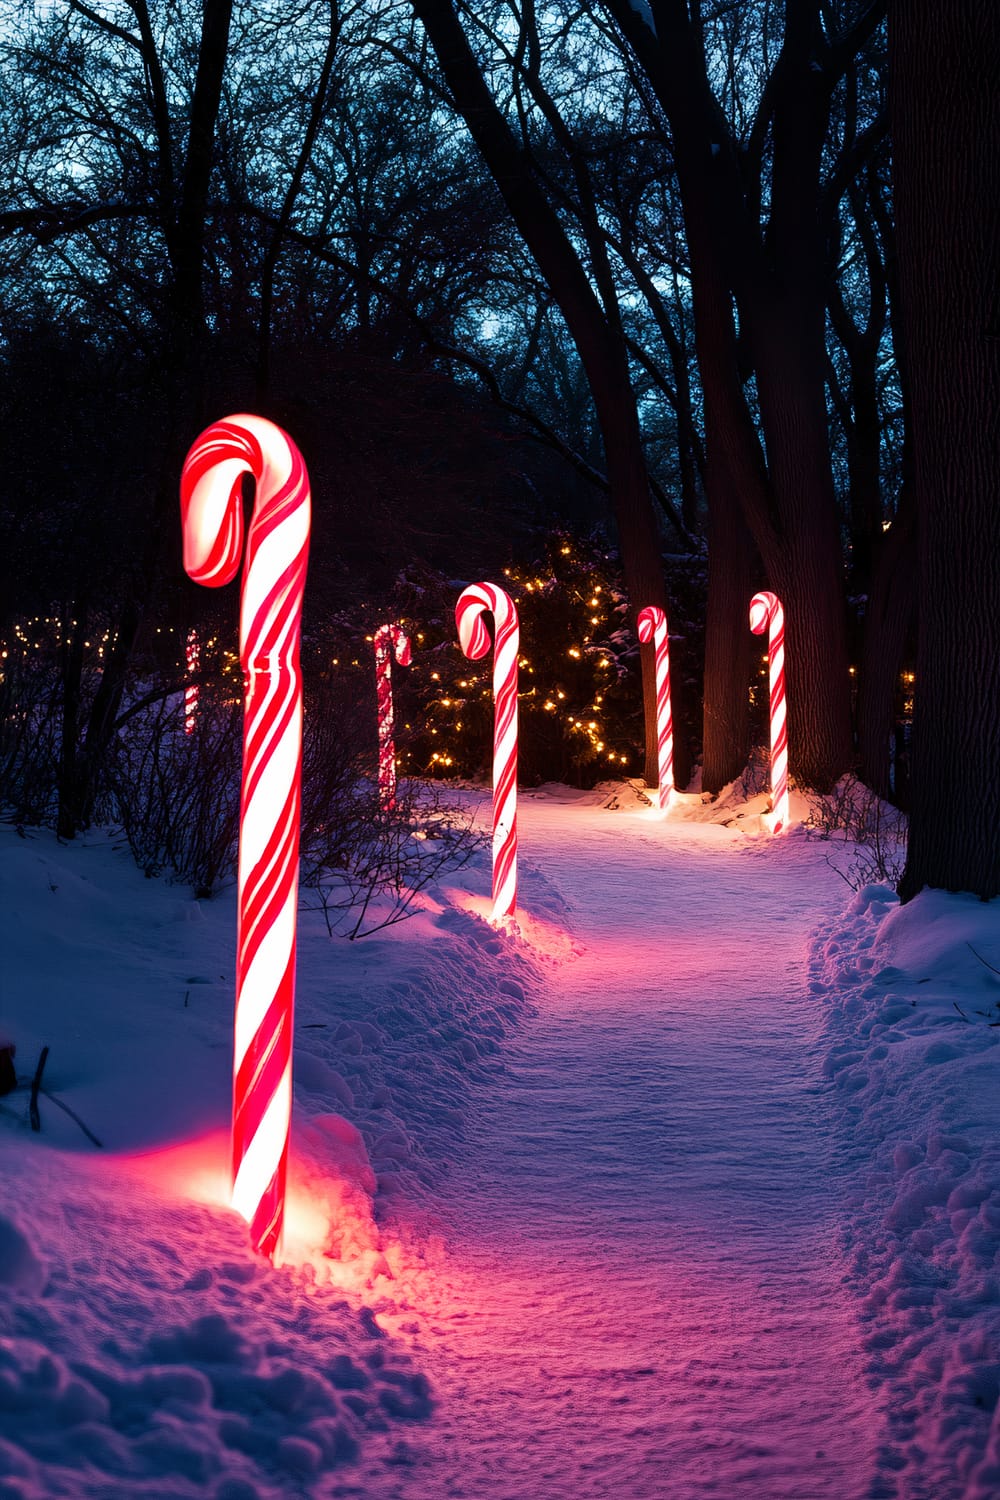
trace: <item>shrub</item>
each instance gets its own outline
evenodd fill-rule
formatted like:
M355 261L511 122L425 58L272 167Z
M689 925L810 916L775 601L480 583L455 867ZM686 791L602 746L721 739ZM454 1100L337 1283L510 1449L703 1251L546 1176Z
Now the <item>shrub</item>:
M872 884L886 884L896 889L905 864L907 827L905 814L880 798L854 775L842 777L830 793L812 799L810 819L807 826L824 839L839 838L845 845L844 856L826 860L853 890Z

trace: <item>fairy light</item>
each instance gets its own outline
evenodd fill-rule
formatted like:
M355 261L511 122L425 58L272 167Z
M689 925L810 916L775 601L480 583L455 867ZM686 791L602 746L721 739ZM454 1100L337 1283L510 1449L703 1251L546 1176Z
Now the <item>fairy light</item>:
M626 667L618 662L630 649L618 627L625 625L625 601L616 584L599 575L608 560L600 553L557 536L553 538L549 567L524 567L513 563L502 570L506 589L522 613L528 643L540 643L532 657L519 652L521 712L541 715L549 727L538 743L551 755L560 736L570 748L571 763L584 767L625 766L629 758L615 742L621 734L636 735L637 714L632 686L622 701L611 691L626 676ZM424 740L423 764L435 774L443 774L450 759L457 770L471 772L483 763L484 710L491 694L482 677L469 676L469 662L454 662L442 639L427 628L427 639L437 656L436 671L424 673L430 723L414 726ZM615 631L610 640L604 638L605 631Z

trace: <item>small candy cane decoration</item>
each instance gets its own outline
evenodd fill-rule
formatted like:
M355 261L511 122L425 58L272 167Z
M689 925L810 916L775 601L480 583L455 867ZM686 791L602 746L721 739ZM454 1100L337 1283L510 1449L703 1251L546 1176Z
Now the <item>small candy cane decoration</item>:
M184 701L184 730L186 735L194 734L196 728L199 693L198 683L189 681L185 688ZM198 670L200 657L200 646L196 629L192 628L187 634L185 656L188 679L194 677Z
M655 653L655 667L658 755L658 797L660 810L666 812L670 807L674 788L673 765L673 743L669 663L669 642L665 612L658 606L647 606L640 611L637 620L638 638L644 645L653 642Z
M306 468L296 446L280 428L256 416L237 415L207 428L189 451L180 480L185 569L193 580L214 588L230 582L239 568L243 539L242 475L254 475L257 494L247 539L241 603L240 656L244 679L244 735L240 823L233 1117L233 1206L248 1221L255 1249L273 1259L282 1231L292 1095L292 1041L301 782L302 687L299 660L300 625L310 526L310 493Z
M404 631L397 625L384 624L377 629L373 637L376 667L379 760L378 773L380 799L384 807L391 809L395 806L396 781L393 708L391 682L391 661L393 654L400 665L408 665L411 661L411 643Z
M462 650L469 659L481 659L490 651L490 637L483 618L484 611L493 612L495 629L493 680L495 711L493 768L493 920L514 914L517 890L517 709L519 630L515 605L505 590L485 582L465 588L456 604L456 624Z
M784 614L780 601L773 592L765 591L756 594L750 602L749 621L751 630L758 635L769 629L769 669L771 760L771 813L768 824L775 835L787 829L789 817L788 782L788 761L784 659Z

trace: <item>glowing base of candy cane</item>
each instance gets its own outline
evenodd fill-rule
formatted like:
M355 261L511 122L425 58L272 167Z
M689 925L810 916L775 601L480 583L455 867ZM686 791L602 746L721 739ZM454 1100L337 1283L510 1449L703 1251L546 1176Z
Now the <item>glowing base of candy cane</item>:
M656 805L657 811L663 814L668 813L677 803L678 795L675 787L664 788L661 784L657 790Z
M772 835L777 835L787 832L789 818L786 798L786 807L784 812L773 810L765 812L760 815L760 823L763 830Z

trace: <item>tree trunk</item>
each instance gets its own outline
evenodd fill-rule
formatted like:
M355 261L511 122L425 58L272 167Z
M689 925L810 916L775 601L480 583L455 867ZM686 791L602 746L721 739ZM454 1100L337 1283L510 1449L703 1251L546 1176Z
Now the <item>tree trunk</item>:
M204 423L204 335L203 282L207 209L234 0L203 0L203 16L186 154L177 207L168 199L162 202L162 229L169 250L171 277L163 366L165 427L160 468L161 478L152 495L146 544L121 610L88 718L79 768L79 797L75 815L77 827L87 826L91 818L97 773L111 746L130 662L145 613L173 556L179 571L180 530L177 518L177 489L184 453ZM164 96L156 121L163 183L170 186L174 180ZM138 8L149 76L160 78L160 66L144 6ZM154 114L158 88L152 88Z
M204 329L202 287L208 194L214 160L216 131L228 50L233 0L203 0L203 16L196 75L192 98L187 152L176 220L168 241L171 246L172 276L171 296L173 357L180 375L192 381L199 390L203 371L197 356Z
M786 609L789 758L799 781L825 790L851 762L850 696L839 526L831 471L825 400L825 253L819 217L820 172L829 111L828 72L814 59L823 46L816 0L787 7L784 43L767 91L773 109L768 117L772 146L771 196L766 235L746 181L743 155L737 148L710 85L703 49L686 5L658 4L655 32L632 4L608 3L670 122L673 164L679 184L689 248L697 350L709 430L708 405L715 402L718 418L714 429L772 585ZM737 367L732 298L756 371L764 445L757 435Z
M852 420L846 434L850 499L850 523L851 545L850 572L851 592L864 594L871 588L882 525L883 511L880 468L881 434L876 378L876 351L865 342L863 346L850 352Z
M638 611L649 604L667 608L658 536L624 338L617 323L617 311L603 308L573 243L532 172L526 155L514 138L485 81L450 0L413 0L413 8L433 47L457 109L466 124L562 314L586 372L600 427L633 629ZM658 771L654 654L652 646L641 648L645 733L645 780L655 785ZM676 772L679 783L687 768L685 746L675 739Z
M892 787L890 772L892 740L897 679L916 614L916 529L911 486L903 489L897 515L875 555L872 581L868 597L857 703L859 776L880 797L899 801L899 786Z
M792 298L786 306L773 308L766 335L757 330L758 390L767 447L770 485L782 526L776 537L770 527L758 538L770 582L785 610L789 753L791 768L801 784L826 792L852 760L850 688L842 555L830 460L820 327L810 330L808 299Z
M708 582L704 665L702 790L714 793L741 774L747 763L750 747L749 688L755 642L748 625L749 602L759 583L760 562L734 489L725 476L715 476L711 459L708 471Z
M894 0L890 7L890 91L900 283L911 395L920 600L909 851L899 894L906 901L926 886L974 892L985 900L1000 894L1000 509L996 496L1000 467L1000 301L1000 97L996 85L996 60L1000 55L1000 9L993 0L971 0L943 7L938 0Z

